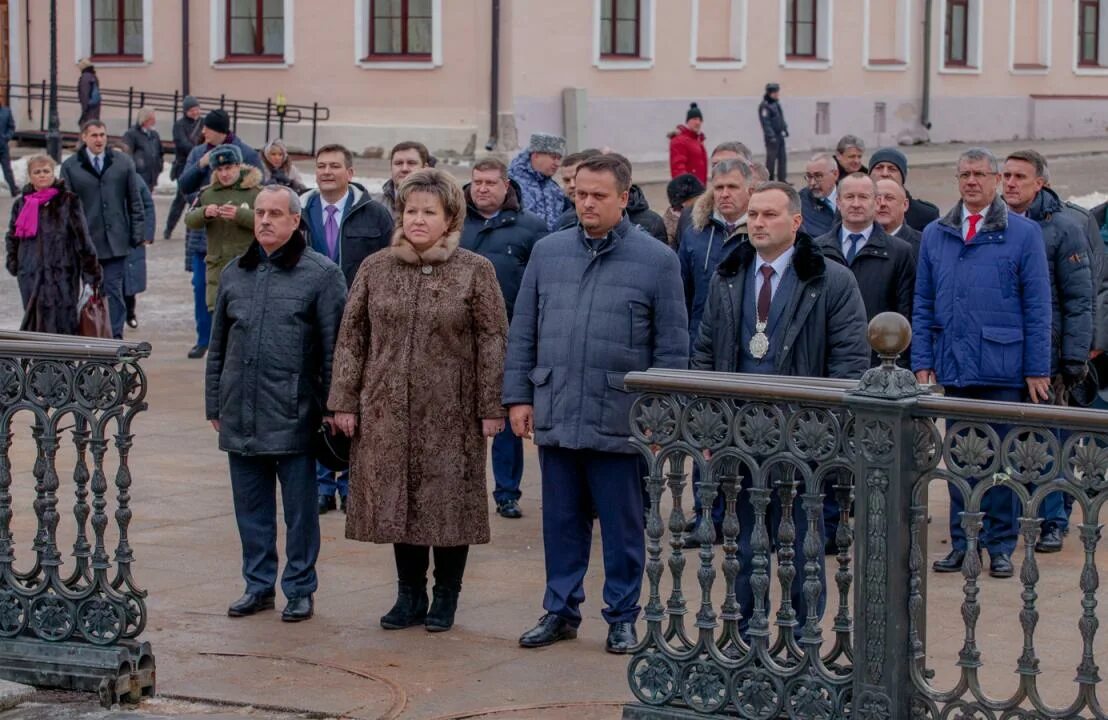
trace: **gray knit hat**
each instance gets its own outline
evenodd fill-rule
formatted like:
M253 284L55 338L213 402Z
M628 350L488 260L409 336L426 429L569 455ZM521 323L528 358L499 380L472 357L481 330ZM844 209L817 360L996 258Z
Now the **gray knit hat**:
M878 164L884 162L890 163L897 167L901 174L901 180L903 183L906 179L908 168L908 162L906 157L903 152L895 148L889 147L877 149L871 156L869 164L870 171Z
M564 138L555 135L544 133L533 133L530 137L528 148L528 152L535 153L544 153L553 155L564 156L566 148L566 142Z
M194 96L188 95L183 98L183 110L186 112L194 107L199 107L200 103Z

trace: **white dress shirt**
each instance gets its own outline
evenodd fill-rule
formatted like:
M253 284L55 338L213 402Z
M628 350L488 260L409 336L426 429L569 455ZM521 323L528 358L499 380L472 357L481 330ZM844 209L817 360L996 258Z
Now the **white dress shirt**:
M763 266L768 265L772 267L775 271L771 278L771 302L776 293L784 273L788 269L795 251L795 246L791 246L776 259L771 262L767 262L758 255L755 267L755 278L754 297L756 303L764 281L761 270Z
M863 230L857 232L848 230L845 226L841 227L840 238L841 249L844 257L847 257L849 249L849 235L854 234L862 235L862 240L858 241L855 250L856 255L867 244L873 231L873 226L872 224Z
M967 208L963 202L962 209L962 218L961 231L963 240L965 240L968 234L970 226L969 216L975 213ZM989 207L988 206L978 213L981 217L976 226L976 232L980 233L988 213Z
M341 228L344 211L344 208L350 196L350 190L343 196L339 202L333 205L336 209L334 216L337 228ZM322 219L322 224L325 225L328 217L327 208L333 206L326 201L320 195Z
M96 159L100 158L100 169L103 170L105 166L106 156L105 158L106 153L103 152L98 155L93 153L91 150L86 147L86 152L91 164L93 168L97 167Z

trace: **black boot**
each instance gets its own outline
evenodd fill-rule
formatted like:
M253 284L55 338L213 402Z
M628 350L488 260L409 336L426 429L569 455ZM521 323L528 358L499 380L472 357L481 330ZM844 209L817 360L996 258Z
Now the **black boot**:
M426 616L425 627L428 632L443 632L448 630L453 626L458 602L459 590L436 585L433 589L433 599L430 609Z
M395 630L407 628L424 622L427 615L428 605L428 599L425 585L418 586L399 584L397 601L387 614L381 617L380 624L384 629Z

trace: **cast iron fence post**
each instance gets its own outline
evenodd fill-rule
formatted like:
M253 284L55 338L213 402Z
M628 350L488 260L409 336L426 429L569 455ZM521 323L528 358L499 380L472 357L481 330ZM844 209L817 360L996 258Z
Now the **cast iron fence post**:
M911 511L913 485L917 477L915 457L916 426L911 414L919 396L927 392L919 387L912 372L895 364L898 356L908 348L912 333L906 319L893 313L882 313L869 326L869 341L882 359L881 365L866 372L856 389L845 398L854 415L855 485L854 553L857 581L854 586L853 716L870 720L888 720L911 717L911 701L914 693L910 670L908 601L911 563L922 564L922 557L910 558L912 522Z

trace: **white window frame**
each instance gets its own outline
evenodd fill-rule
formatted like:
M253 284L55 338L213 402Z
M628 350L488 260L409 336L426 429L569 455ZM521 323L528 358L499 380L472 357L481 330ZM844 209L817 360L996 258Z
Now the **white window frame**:
M354 41L355 53L354 62L357 67L370 70L397 70L434 69L443 65L442 48L442 0L431 0L432 25L431 30L432 47L430 60L364 61L369 53L370 40L368 31L369 25L370 0L354 0Z
M1078 37L1078 32L1080 25L1080 20L1078 11L1079 5L1078 0L1073 0L1073 13L1074 19L1072 37L1073 46L1072 61L1073 73L1078 76L1108 76L1108 0L1099 0L1099 36L1098 59L1101 64L1096 67L1079 65L1079 57L1080 51Z
M226 0L210 0L210 64L212 68L220 70L275 70L286 69L294 65L294 22L295 4L294 0L283 0L284 20L284 37L283 60L279 62L225 62L227 56L226 47Z
M882 72L903 72L907 70L911 59L911 43L913 11L912 0L896 0L896 21L897 21L895 50L897 63L893 64L872 64L870 54L871 6L874 0L864 0L863 55L863 68L869 71ZM875 0L879 3L889 2L891 0Z
M93 0L76 0L74 5L75 41L75 62L90 56L92 52L91 21L92 13L91 5ZM143 51L141 59L116 61L96 61L96 67L126 67L145 66L153 63L153 13L154 4L153 0L143 0ZM10 3L8 12L11 12L11 7L19 3Z
M939 23L939 32L936 39L938 44L939 74L962 75L978 75L982 73L983 59L983 44L984 40L983 29L982 0L969 0L969 15L967 19L967 66L948 66L946 62L945 43L948 0L944 0L936 6L940 14Z
M730 58L726 60L700 60L698 51L699 35L700 0L692 0L690 47L690 63L693 68L700 70L738 70L746 67L747 49L747 34L748 0L730 0L730 23L729 32Z
M618 71L652 69L655 63L656 9L656 0L641 0L640 36L639 41L640 57L636 59L618 60L602 58L600 37L602 0L593 0L593 66L600 70L614 70Z
M1009 12L1009 72L1013 75L1046 75L1050 72L1052 50L1053 14L1053 0L1035 0L1036 21L1038 32L1038 64L1042 67L1032 68L1016 68L1016 47L1015 38L1017 22L1017 5L1023 5L1026 9L1026 1L1009 0L1010 7Z
M789 59L786 53L787 5L788 0L779 0L779 66L786 69L827 70L831 68L833 60L833 39L834 35L833 22L835 16L834 11L834 0L817 0L817 29L816 46L817 58L810 60Z

